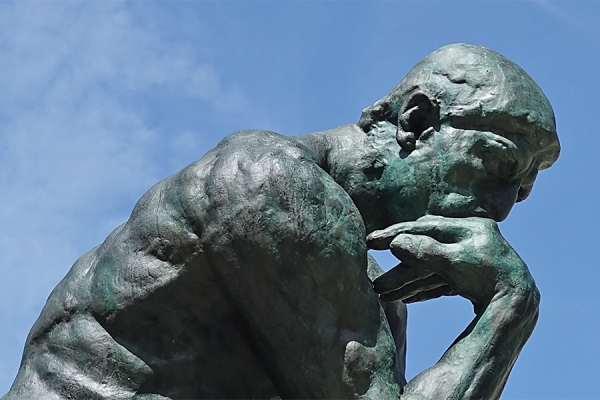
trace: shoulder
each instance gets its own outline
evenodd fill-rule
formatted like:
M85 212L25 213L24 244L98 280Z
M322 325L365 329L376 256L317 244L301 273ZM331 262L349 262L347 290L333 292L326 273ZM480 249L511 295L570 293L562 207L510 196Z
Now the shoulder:
M287 240L296 245L303 244L329 250L333 246L356 249L356 255L364 250L365 229L362 218L348 193L324 170L315 161L312 154L292 138L269 131L246 130L231 134L199 160L156 185L138 202L121 236L128 236L122 243L136 243L137 248L154 248L145 242L169 245L176 243L178 249L187 249L194 254L200 247L206 248L234 241L252 243L260 247L268 247L275 241Z
M183 194L186 214L201 225L204 239L216 236L229 236L237 232L244 235L250 233L299 237L307 237L312 232L345 231L364 240L364 229L361 217L350 197L296 140L273 132L248 130L238 132L229 136L203 158L180 173L186 189Z
M361 215L348 194L296 141L270 132L252 132L228 139L233 146L217 154L204 193L205 208L193 207L199 213L196 219L203 227L200 237L206 255L224 282L237 282L234 287L264 287L266 281L272 280L272 287L283 287L295 293L305 293L290 288L315 284L322 297L329 299L334 303L344 296L355 296L359 287L367 287L365 229ZM255 285L250 283L261 277Z
M258 190L256 185L260 186L271 180L276 176L290 176L295 169L306 170L312 170L311 176L321 175L324 171L317 171L318 167L312 160L310 154L303 149L299 144L288 137L271 131L251 130L244 130L232 134L224 138L219 144L200 159L167 179L164 187L177 191L196 208L200 205L195 202L208 197L213 202L235 202L244 194ZM286 181L280 180L279 185L285 185ZM201 208L209 205L205 203Z

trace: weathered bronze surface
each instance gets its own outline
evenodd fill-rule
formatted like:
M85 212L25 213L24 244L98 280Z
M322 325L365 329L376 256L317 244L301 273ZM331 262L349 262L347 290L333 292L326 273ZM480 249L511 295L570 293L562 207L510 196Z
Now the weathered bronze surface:
M10 392L2 399L112 399L301 398L429 399L498 398L517 356L535 326L540 295L525 263L502 237L496 223L505 219L515 203L527 198L539 170L550 167L560 154L552 108L541 90L521 68L492 50L458 43L443 47L422 60L391 93L364 111L359 123L295 137L264 131L242 131L230 135L198 161L152 187L136 205L128 221L116 229L103 243L80 258L53 292L28 337L20 369ZM459 295L473 302L476 317L438 362L406 384L404 380L405 304L446 295ZM391 251L402 263L385 274L367 253L368 248Z

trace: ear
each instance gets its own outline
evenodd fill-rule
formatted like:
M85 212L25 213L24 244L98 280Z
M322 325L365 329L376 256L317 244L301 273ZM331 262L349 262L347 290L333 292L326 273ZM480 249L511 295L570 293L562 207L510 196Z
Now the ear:
M398 120L397 141L403 150L409 154L415 147L417 138L423 140L435 131L439 130L439 105L437 101L421 91L410 95L410 97L398 114Z

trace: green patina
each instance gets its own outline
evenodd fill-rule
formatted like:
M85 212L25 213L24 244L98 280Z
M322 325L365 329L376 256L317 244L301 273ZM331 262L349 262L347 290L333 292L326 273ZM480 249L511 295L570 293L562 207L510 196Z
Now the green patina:
M2 400L94 398L99 399L251 398L472 399L498 399L519 353L535 327L540 295L525 263L501 235L497 223L505 219L516 202L526 199L539 170L550 167L560 152L552 108L539 87L521 68L492 50L470 45L456 44L443 47L419 62L390 94L364 110L359 123L291 138L268 131L241 131L230 135L200 160L154 186L138 202L129 220L73 269L51 295L25 347L22 366L11 390ZM437 363L407 383L404 378L406 303L458 295L474 304L475 317ZM391 251L401 263L385 274L367 254L367 248ZM168 251L140 251L157 248L157 244L168 243Z

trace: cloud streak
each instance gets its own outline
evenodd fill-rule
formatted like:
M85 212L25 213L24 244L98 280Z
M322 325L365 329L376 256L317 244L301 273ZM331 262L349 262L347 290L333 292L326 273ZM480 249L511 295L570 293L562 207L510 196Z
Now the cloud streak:
M589 33L594 33L593 29L589 28L584 21L576 17L571 13L566 12L565 10L557 5L557 2L553 2L546 0L535 0L534 3L547 12L553 15L569 25L581 31Z

